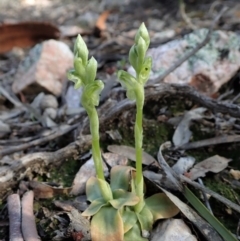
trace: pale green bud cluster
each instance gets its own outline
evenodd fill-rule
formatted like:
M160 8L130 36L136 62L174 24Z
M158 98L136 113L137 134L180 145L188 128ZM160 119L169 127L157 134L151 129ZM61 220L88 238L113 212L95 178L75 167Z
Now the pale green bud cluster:
M145 57L148 48L150 43L150 38L147 30L144 23L142 23L136 34L134 44L131 48L129 54L129 61L136 73L136 77L133 76L125 71L122 71L122 70L118 72L118 76L119 80L122 85L127 91L127 96L129 99L136 100L136 96L139 88L138 89L138 84L143 85L146 83L149 78L150 73L152 65L152 61L151 57Z
M85 108L97 106L99 103L99 95L102 90L104 87L103 81L99 80L95 80L97 71L97 62L94 57L91 57L88 61L88 57L89 53L86 45L84 41L80 35L78 35L77 39L74 46L74 69L68 72L68 79L74 82L75 84L74 88L77 89L81 87L82 86L83 87L83 91L82 98L81 102L84 107Z

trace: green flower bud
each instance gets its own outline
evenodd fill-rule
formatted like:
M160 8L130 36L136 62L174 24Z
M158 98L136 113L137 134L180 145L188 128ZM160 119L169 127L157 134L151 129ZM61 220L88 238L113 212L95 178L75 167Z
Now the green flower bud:
M89 83L94 81L96 77L97 67L97 62L95 58L94 57L90 57L92 58L88 61L86 68L86 82Z
M138 75L140 71L141 71L145 56L147 49L147 47L143 38L141 36L138 41L138 45L137 43L136 48L138 56Z
M139 39L141 36L144 40L147 47L148 48L150 43L150 39L149 34L146 27L144 23L142 23L135 36L135 44L138 44Z
M77 89L81 87L83 83L82 82L82 81L78 76L75 71L76 70L70 70L72 71L68 71L67 76L69 80L74 82L75 83L74 88Z
M135 89L135 87L137 83L137 81L132 75L125 71L121 70L119 71L118 72L118 77L120 84L121 82L122 87L126 89L127 93L127 97L132 100L136 100Z
M133 68L134 68L137 73L138 71L138 56L137 52L136 47L137 46L133 45L130 50L129 53L129 61Z
M139 78L139 82L144 85L147 81L149 79L150 71L151 73L152 63L152 58L150 57L146 57L148 58L145 58L144 62L140 71Z
M74 69L77 76L78 74L78 77L82 79L85 84L85 79L86 71L84 65L83 67L82 59L77 57L75 57L74 60Z
M99 105L99 96L104 87L104 85L102 81L101 80L97 80L90 83L89 83L85 86L84 87L81 102L84 108L87 109L92 108Z
M76 40L74 47L74 55L82 59L82 62L84 66L86 66L88 58L88 50L86 45L80 34L79 34Z

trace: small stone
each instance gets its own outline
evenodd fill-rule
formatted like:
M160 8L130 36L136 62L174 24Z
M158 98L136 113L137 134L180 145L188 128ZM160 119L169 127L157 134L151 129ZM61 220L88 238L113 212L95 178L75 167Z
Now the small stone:
M30 51L28 56L22 61L19 67L15 76L15 81L13 82L12 89L15 94L21 92L27 94L35 95L43 91L52 93L53 95L58 96L61 94L63 87L63 83L67 81L66 72L73 66L73 62L74 56L72 52L66 44L62 42L54 40L49 40L37 45Z
M58 108L58 103L56 97L52 95L45 95L42 99L41 103L40 104L41 109L44 110L47 108L51 108L56 109Z
M43 115L46 116L50 117L53 121L57 116L57 110L56 109L49 107L51 108L46 108L44 111Z

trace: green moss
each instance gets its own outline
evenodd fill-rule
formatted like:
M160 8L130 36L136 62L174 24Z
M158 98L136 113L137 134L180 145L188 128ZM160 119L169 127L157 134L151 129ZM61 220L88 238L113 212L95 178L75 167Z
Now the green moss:
M53 167L51 170L50 176L45 180L47 181L56 183L64 187L70 187L72 184L73 180L75 176L82 164L83 163L78 160L70 159L71 160L66 160L62 165L57 167Z

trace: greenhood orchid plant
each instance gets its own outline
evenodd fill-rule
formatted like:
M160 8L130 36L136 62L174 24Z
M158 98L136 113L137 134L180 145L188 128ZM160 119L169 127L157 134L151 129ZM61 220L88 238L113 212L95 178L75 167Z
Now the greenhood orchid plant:
M141 241L146 241L152 228L153 223L158 219L171 217L177 214L179 210L169 199L164 193L159 193L144 199L144 184L142 170L142 142L143 136L142 121L142 117L144 101L144 86L149 77L152 61L150 57L145 57L150 41L148 31L143 23L139 29L135 38L135 42L130 51L129 56L129 60L136 73L136 77L122 70L118 71L118 77L120 82L127 92L127 97L132 100L135 100L137 109L135 126L134 130L135 136L136 162L136 170L129 166L116 166L111 169L110 178L110 184L104 179L103 166L99 142L99 122L96 107L99 103L99 96L104 86L102 80L95 80L97 69L97 62L93 57L88 60L88 50L83 38L79 35L74 46L74 69L68 73L68 78L75 83L75 88L83 87L83 92L81 102L89 117L90 123L90 129L92 136L92 150L96 173L96 177L91 177L86 184L86 191L87 197L91 204L83 213L84 216L92 216L91 223L91 236L93 241L103 241L107 240L128 241L136 240Z

